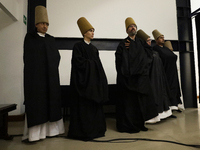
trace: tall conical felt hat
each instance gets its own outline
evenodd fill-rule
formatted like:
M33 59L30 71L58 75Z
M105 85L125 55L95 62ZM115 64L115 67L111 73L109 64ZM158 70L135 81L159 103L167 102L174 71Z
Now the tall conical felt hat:
M146 34L143 30L139 29L141 30L138 30L136 35L137 37L142 39L146 41L149 37L150 39L150 36Z
M130 17L126 18L125 23L126 29L126 31L128 27L133 24L136 25L135 21Z
M156 28L152 33L154 37L155 40L158 40L156 39L164 34L161 34Z
M39 23L44 22L49 24L48 16L46 8L44 6L38 5L40 6L36 6L35 9L35 25Z
M89 23L85 17L82 17L78 19L77 23L82 34L83 36L88 30L93 29L94 29L92 25Z
M165 47L168 47L172 52L173 50L173 49L172 45L170 41L166 41L164 44Z

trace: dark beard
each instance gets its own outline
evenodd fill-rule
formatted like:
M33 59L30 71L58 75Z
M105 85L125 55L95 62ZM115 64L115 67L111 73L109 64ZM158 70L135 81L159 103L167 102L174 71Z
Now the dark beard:
M130 33L129 31L129 36L133 36L137 34L137 31L131 31Z

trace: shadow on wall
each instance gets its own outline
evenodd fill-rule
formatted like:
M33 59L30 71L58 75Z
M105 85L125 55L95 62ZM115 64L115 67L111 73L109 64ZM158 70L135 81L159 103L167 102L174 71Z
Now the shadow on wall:
M8 26L17 21L17 20L12 18L7 14L0 8L0 19L1 21L0 26L0 30L1 30Z

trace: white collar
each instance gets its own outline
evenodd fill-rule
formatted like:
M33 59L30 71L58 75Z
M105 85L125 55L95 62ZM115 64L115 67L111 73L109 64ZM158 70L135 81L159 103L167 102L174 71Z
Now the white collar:
M43 33L37 32L38 35L42 37L45 37L45 34Z
M91 42L89 42L85 40L84 41L85 43L89 45Z
M129 36L130 39L134 41L135 41L135 37L134 39Z

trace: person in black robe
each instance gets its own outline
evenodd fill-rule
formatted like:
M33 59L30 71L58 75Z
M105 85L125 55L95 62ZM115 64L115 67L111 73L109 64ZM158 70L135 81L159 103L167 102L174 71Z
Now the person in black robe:
M180 100L181 95L179 83L177 68L176 62L177 60L177 55L176 55L168 48L164 46L164 41L165 43L164 36L164 35L159 32L159 31L155 29L152 33L156 42L156 44L153 48L154 50L158 52L163 64L165 72L167 77L168 83L170 90L170 108L173 110L178 110L178 104L182 104L181 99Z
M164 119L172 115L172 112L169 106L170 102L170 95L168 83L164 69L161 58L159 56L158 52L154 51L151 46L151 41L150 36L146 34L143 30L138 30L137 35L135 35L145 41L149 45L149 49L153 52L153 59L150 70L150 78L152 90L154 95L155 101L157 108L158 116L147 121L145 122L148 123L155 123L161 121L161 119Z
M81 42L76 43L73 48L72 59L71 64L72 64L70 85L72 92L70 111L70 122L68 136L70 138L86 141L92 140L92 139L105 136L106 128L106 124L103 109L103 103L108 100L108 85L106 76L102 65L99 57L99 53L96 47L90 43L93 38L94 34L94 29L88 21L83 17L78 19L77 23L84 38Z
M27 33L25 37L24 44L24 101L26 118L25 123L24 135L21 140L29 140L30 142L35 141L46 138L46 136L54 136L59 134L64 133L64 125L62 120L61 105L60 85L58 68L60 59L60 57L55 41L54 37L46 33L48 28L49 23L45 6L37 6L35 10L36 16L35 20L36 30L32 32Z
M120 91L120 97L116 105L116 122L117 130L120 132L136 133L141 131L145 131L149 130L144 126L145 121L155 117L158 115L154 99L151 88L149 76L149 70L151 65L152 59L152 52L147 48L149 48L146 42L136 37L137 27L133 19L128 17L125 22L128 37L120 42L115 53L116 59L117 81L117 85Z

